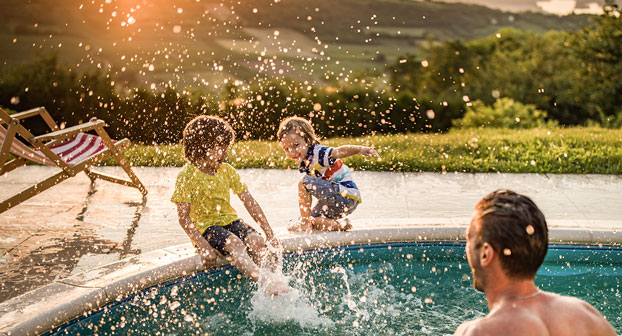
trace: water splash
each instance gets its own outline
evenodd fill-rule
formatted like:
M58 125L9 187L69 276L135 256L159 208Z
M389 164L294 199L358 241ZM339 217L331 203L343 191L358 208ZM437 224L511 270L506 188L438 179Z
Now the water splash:
M357 315L361 314L361 312L358 308L358 307L352 298L352 295L348 281L348 277L346 271L343 267L339 266L335 266L329 271L332 273L337 274L341 274L341 278L343 281L345 285L346 291L345 299L344 301L348 308L353 311L357 313Z
M290 323L294 323L299 324L303 328L307 327L316 328L330 326L334 323L329 319L325 317L321 317L318 312L305 298L298 289L289 286L290 278L282 272L283 258L282 247L268 244L261 266L257 289L251 299L251 310L247 318L254 322L273 323L277 324ZM278 295L270 295L275 292L282 292Z
M272 323L274 324L295 323L304 328L311 328L330 327L334 324L330 319L320 316L316 308L313 307L297 289L293 288L287 292L279 295L270 295L268 287L277 282L289 283L289 277L285 276L282 272L272 272L262 269L258 283L258 288L251 299L251 310L248 315L249 319L254 322Z

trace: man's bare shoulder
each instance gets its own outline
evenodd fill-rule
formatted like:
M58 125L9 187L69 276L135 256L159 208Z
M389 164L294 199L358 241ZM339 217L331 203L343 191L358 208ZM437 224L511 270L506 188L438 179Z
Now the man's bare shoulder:
M545 313L543 317L549 322L551 330L563 332L565 327L569 331L573 331L584 330L580 334L589 335L616 335L615 331L600 312L588 303L578 298L567 296L563 296L551 293L546 293L545 297L547 301ZM563 312L562 314L556 312Z
M578 298L562 296L551 293L544 293L541 298L531 301L505 305L494 310L485 317L463 323L456 331L454 335L529 335L533 336L546 335L570 335L570 334L614 336L617 334L613 328L597 310L586 302Z
M456 330L454 334L456 336L481 335L479 328L478 328L481 317L480 319L472 320L462 323Z
M528 334L533 336L548 335L546 327L541 320L532 314L528 310L521 308L516 309L501 309L491 313L485 317L463 323L456 331L455 335L505 335L507 336Z

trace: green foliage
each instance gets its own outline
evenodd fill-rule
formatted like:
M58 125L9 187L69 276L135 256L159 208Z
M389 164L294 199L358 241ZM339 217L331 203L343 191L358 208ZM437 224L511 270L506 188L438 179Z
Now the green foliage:
M108 131L113 138L127 137L134 141L145 143L173 143L180 141L182 128L194 116L211 111L217 111L217 107L208 106L205 94L195 98L188 93L180 93L170 88L161 93L143 89L137 89L125 94L116 91L110 76L100 71L79 73L59 62L56 55L41 57L32 63L12 69L4 69L0 82L0 105L17 111L21 111L40 106L44 106L59 124L74 125L96 117L104 120L109 124ZM29 118L22 123L29 129L37 135L49 131L43 122L37 118Z
M449 41L424 46L420 55L407 55L390 67L392 86L408 92L422 101L421 97L433 97L444 105L452 100L460 106L451 106L455 111L465 111L467 101L480 100L490 105L499 97L507 97L524 104L531 104L547 113L549 118L565 125L587 124L589 120L597 120L602 126L613 127L619 124L617 117L622 111L622 19L616 6L607 7L604 14L594 18L594 25L589 25L577 33L550 31L543 35L511 28L500 29L497 34L469 42ZM451 118L458 118L462 116L459 112L454 112Z
M421 109L417 101L406 95L393 95L387 90L372 86L341 84L319 88L301 85L295 82L268 81L246 87L230 85L226 89L226 96L223 103L224 111L220 114L230 122L237 132L240 139L274 139L278 125L285 117L296 115L310 119L317 133L322 137L353 136L381 133L407 132L426 130L426 123L420 113Z
M553 121L546 122L547 113L544 111L536 109L535 105L528 104L526 105L508 98L501 98L496 100L492 106L486 104L479 100L474 101L470 106L467 106L467 111L462 119L458 120L454 120L454 127L461 128L481 128L486 127L491 128L524 129L548 126L553 127L556 123Z
M588 111L589 115L605 126L621 127L622 123L619 121L622 114L622 16L617 5L610 3L605 9L604 13L594 19L595 24L584 28L570 39L570 44L574 53L580 62L579 80L577 80L574 92L577 96L584 109Z
M127 137L134 142L166 144L179 142L185 124L196 115L203 114L220 115L231 123L238 134L238 139L273 139L276 134L276 128L282 119L288 116L297 115L311 119L319 135L324 137L347 136L428 130L435 123L421 118L419 105L411 96L404 94L394 95L386 89L370 85L338 84L334 87L317 88L292 81L263 81L250 85L240 85L230 84L224 88L222 97L209 92L194 90L180 92L171 88L161 91L139 88L123 92L113 85L110 76L100 72L81 74L59 62L56 56L45 56L30 64L14 69L8 69L0 81L0 105L20 111L44 105L58 122L73 125L95 117L105 120L109 125L109 133L116 138ZM47 131L41 120L32 119L24 123L36 134ZM448 125L443 124L438 127L447 129Z
M382 156L381 160L372 159L356 156L344 159L346 163L355 170L399 171L410 172L430 171L435 172L491 172L514 173L570 173L593 174L622 174L622 130L613 130L596 127L561 128L518 130L496 129L472 129L454 130L445 134L418 134L382 135L345 138L324 139L321 143L333 146L356 144L374 146ZM238 141L232 146L228 161L238 168L264 168L295 169L295 162L286 159L282 150L275 141L254 141ZM134 145L125 155L133 165L161 166L180 166L185 163L181 151L180 145L166 146Z
M85 121L93 117L100 117L106 120L112 120L116 98L116 94L109 78L101 71L79 74L59 63L56 55L43 55L36 61L32 63L13 68L4 68L0 77L0 105L19 111L41 106L45 106L57 122L70 125ZM26 127L31 128L36 134L46 130L41 121L32 119L24 123Z

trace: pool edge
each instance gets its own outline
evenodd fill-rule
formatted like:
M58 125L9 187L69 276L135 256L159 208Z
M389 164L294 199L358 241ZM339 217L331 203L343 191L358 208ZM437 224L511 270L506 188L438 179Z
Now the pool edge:
M0 335L35 335L44 333L95 308L115 301L141 290L184 276L203 270L200 259L191 244L187 243L149 252L122 260L62 279L15 297L0 304ZM279 234L285 252L297 252L312 249L353 245L420 241L422 242L441 241L464 242L464 227L432 226L411 227L359 229L348 232L331 232L307 234L295 234L289 233ZM622 243L622 232L606 230L560 229L550 229L549 238L550 243L597 245L618 245ZM226 265L225 260L219 260L216 267Z

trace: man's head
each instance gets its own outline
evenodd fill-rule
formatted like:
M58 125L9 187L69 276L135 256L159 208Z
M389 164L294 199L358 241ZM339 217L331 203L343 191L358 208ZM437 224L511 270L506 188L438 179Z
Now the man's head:
M537 270L543 262L548 246L548 229L544 216L532 200L527 197L508 190L498 190L481 199L475 207L475 213L467 231L467 256L472 269L475 287L483 291L487 284L487 278L485 270L487 258L494 254L499 259L500 267L509 278L524 279L534 278Z
M184 156L189 162L198 167L211 166L218 168L227 155L227 149L233 143L235 136L235 132L227 122L218 117L201 115L190 121L186 126L183 132L183 144Z

